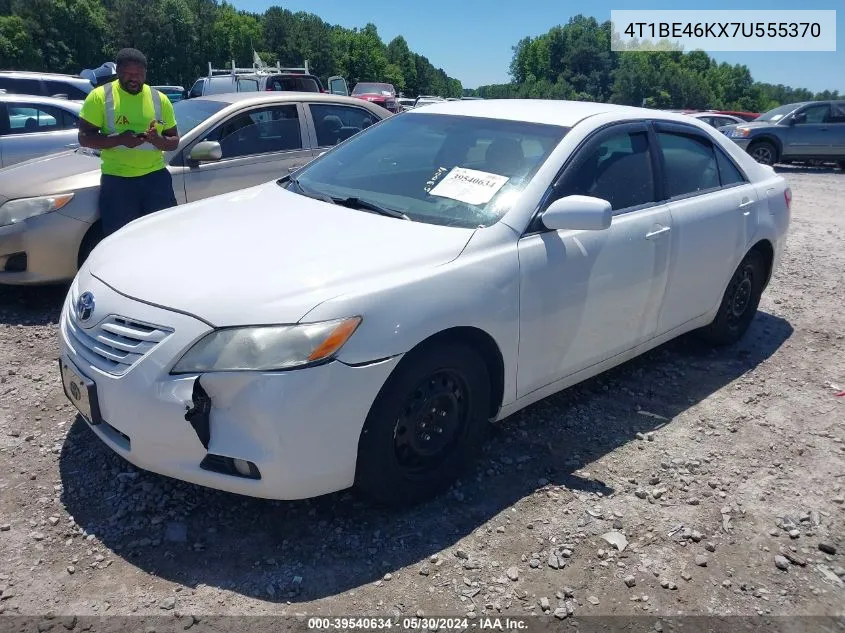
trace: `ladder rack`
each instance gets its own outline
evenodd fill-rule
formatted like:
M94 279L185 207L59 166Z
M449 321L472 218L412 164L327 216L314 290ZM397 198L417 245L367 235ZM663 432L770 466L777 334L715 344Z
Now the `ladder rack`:
M303 67L281 67L278 61L275 66L259 65L255 63L250 67L237 67L233 59L230 68L216 69L212 67L212 63L208 61L208 77L224 75L230 75L234 76L244 74L274 74L283 73L310 74L308 60L305 60Z

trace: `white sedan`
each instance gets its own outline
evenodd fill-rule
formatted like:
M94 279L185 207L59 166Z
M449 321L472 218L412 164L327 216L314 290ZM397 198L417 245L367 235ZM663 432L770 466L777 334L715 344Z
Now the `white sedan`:
M278 181L185 205L135 221L100 244L76 276L62 310L60 364L65 391L102 442L138 467L205 486L262 498L300 499L353 487L383 503L417 502L443 491L471 461L490 425L531 404L694 329L716 345L735 343L747 330L782 252L790 217L791 192L782 177L754 160L710 126L685 115L603 104L555 101L482 100L435 103L379 122Z

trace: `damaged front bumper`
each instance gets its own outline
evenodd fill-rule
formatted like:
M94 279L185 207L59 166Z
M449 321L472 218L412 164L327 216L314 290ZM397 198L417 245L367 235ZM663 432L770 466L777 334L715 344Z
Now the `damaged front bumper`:
M89 429L113 450L137 467L184 481L244 495L274 499L297 499L313 497L347 488L353 484L359 435L372 403L400 357L353 368L337 361L319 366L284 372L228 372L172 376L169 369L188 347L212 329L209 325L195 318L131 300L91 278L85 284L106 314L128 315L139 322L166 326L172 333L120 376L104 370L91 351L82 347L68 325L75 283L63 310L61 325L61 359L93 385L100 419L89 422Z

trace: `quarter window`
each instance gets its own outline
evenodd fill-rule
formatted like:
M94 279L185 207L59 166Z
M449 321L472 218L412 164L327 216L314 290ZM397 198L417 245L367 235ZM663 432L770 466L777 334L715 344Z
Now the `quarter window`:
M746 179L736 166L720 148L714 146L719 173L721 187L727 187L732 185L745 183Z
M312 104L309 106L315 126L317 138L317 143L319 147L333 146L379 121L376 117L365 109L351 106Z
M574 172L567 176L561 191L561 196L574 195L591 196L607 200L615 211L655 202L654 176L647 132L618 132L607 138L596 147L589 149L583 157L576 160Z
M713 145L707 140L696 135L689 135L666 132L657 132L664 164L664 188L666 197L671 198L692 194L720 187L719 171Z
M216 140L220 142L224 159L302 149L302 141L300 123L296 104L254 110L237 115L225 123L205 140Z

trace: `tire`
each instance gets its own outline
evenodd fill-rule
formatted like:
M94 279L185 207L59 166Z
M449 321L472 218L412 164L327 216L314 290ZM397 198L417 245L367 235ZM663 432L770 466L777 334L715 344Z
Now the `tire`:
M77 265L78 269L81 268L93 250L103 238L101 225L98 221L90 227L83 238L79 249Z
M430 499L444 491L476 457L488 433L491 390L488 370L480 355L467 345L458 343L423 349L406 357L386 382L376 399L365 422L359 442L355 486L365 496L378 503L395 507L411 505Z
M716 316L712 323L699 331L699 336L712 345L723 346L734 344L742 338L756 314L766 282L767 268L764 256L756 250L752 250L745 257L737 268L728 284Z
M748 154L758 162L766 165L773 166L777 161L777 148L771 143L767 141L755 141L748 148Z

